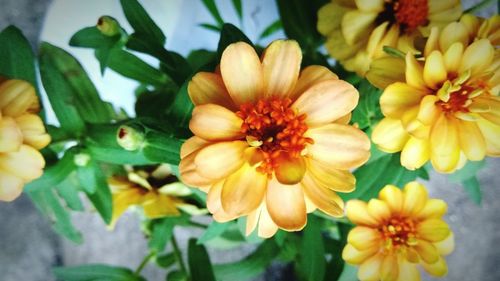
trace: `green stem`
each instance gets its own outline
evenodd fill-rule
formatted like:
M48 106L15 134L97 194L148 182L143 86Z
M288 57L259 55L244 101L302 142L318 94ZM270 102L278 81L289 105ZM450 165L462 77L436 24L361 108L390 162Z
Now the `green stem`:
M499 1L497 0L484 0L480 2L464 11L464 13L474 13L479 11L485 8L491 4L495 1Z
M152 257L155 256L156 253L153 251L154 252L150 252L147 256L145 256L141 263L135 271L134 274L138 276L139 276L144 267L145 267Z
M185 276L189 276L187 271L186 267L182 258L182 255L179 247L175 238L175 236L176 235L172 234L171 241L174 252L174 254L179 265L181 271Z

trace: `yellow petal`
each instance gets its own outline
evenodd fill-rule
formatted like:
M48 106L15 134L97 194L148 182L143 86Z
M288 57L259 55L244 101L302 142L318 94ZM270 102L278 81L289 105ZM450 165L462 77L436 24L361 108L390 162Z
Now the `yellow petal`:
M0 201L10 202L20 196L23 190L24 182L22 179L9 173L3 172L5 171L0 170Z
M310 126L318 126L329 123L351 112L358 103L359 95L357 91L353 86L346 82L341 80L336 79L334 80L327 80L316 84L311 87L296 100L292 106L298 110L299 114L306 114L307 116L306 123Z
M403 259L399 259L398 262L399 267L398 274L399 272L397 281L420 281L420 273L417 268L415 264L409 262Z
M440 12L446 11L454 7L457 3L460 4L460 1L456 0L446 0L444 1L428 1L429 9L429 13L433 13L432 14Z
M450 234L444 240L437 242L434 243L434 244L438 251L440 255L444 255L445 256L450 254L454 250L455 246L455 241L453 232L450 231Z
M385 152L392 153L396 152L401 151L408 140L410 136L405 130L400 120L399 119L383 118L375 127L372 133L372 140L377 146L381 150Z
M442 173L450 172L456 169L460 156L460 150L458 138L458 132L456 122L453 118L448 118L446 115L442 114L438 119L431 132L430 138L431 160L434 168L439 172L444 172Z
M415 107L413 106L418 105L425 94L425 91L412 87L407 84L398 82L388 86L383 93L380 99L380 103L381 109L383 113L386 117L399 118L410 108Z
M14 152L18 150L23 142L23 136L21 130L18 126L14 119L10 117L0 117L0 153L10 152Z
M379 12L383 10L384 8L384 4L385 4L383 0L355 0L356 5L360 10L365 11L375 11Z
M308 155L313 159L337 169L345 170L357 167L363 164L369 159L370 153L370 141L364 132L356 128L349 126L337 124L330 124L321 127L308 130L305 134L314 140L314 144L307 146Z
M350 171L342 170L335 169L330 166L322 164L321 162L310 159L308 159L307 166L308 171L309 175L313 178L316 183L321 185L326 188L330 189L334 191L346 193L351 192L355 189L356 180L354 176Z
M210 144L210 142L196 136L194 136L185 141L181 148L180 153L180 157L183 158L187 157L190 154Z
M235 215L232 215L225 212L222 206L221 195L224 183L224 180L218 182L211 186L207 195L207 208L213 215L214 220L221 223L225 222L230 221L239 216Z
M380 268L383 258L384 257L380 254L371 257L366 260L360 265L357 276L361 281L374 281L379 280L380 276Z
M464 48L462 44L463 43L457 42L453 44L452 44L445 53L444 56L444 61L446 68L449 73L457 73L459 70L460 64L462 60L463 52Z
M266 195L266 203L268 212L275 224L279 226L279 227L288 231L297 231L302 229L305 225L307 221L306 206L305 207L304 195L301 187L299 184L293 185L285 185L273 178L269 183Z
M375 59L370 63L370 68L366 74L366 78L377 88L384 89L390 85L397 82L401 82L405 81L405 74L403 70L406 66L404 59L388 56Z
M425 96L424 96L420 103L419 111L417 115L417 120L419 120L422 124L427 125L433 125L439 116L440 111L436 103L439 99L436 95L427 95Z
M360 200L349 200L346 205L346 214L349 219L355 224L360 225L364 225L374 227L378 227L378 222L375 218L370 215L367 204Z
M368 210L371 216L380 222L383 222L387 220L391 217L391 211L388 204L385 201L374 198L373 198L369 200L368 205Z
M368 258L374 255L379 250L378 247L376 247L360 251L350 244L346 244L342 252L342 259L351 264L360 264L366 260Z
M310 173L306 173L301 183L304 193L313 204L322 211L332 216L337 217L342 217L344 204L341 198L332 190L327 188L320 183L317 182L314 177L311 176Z
M423 185L415 181L406 184L403 191L404 203L402 212L407 215L411 216L417 213L423 209L428 199L428 195L427 191Z
M268 209L265 200L264 200L261 208L261 212L258 225L258 236L262 238L269 238L273 236L277 231L278 227L274 222L271 217L268 211Z
M421 222L417 227L417 232L420 238L427 240L431 242L438 242L444 240L449 235L450 231L449 226L443 220L439 219L429 219Z
M27 182L35 179L41 176L45 165L45 161L42 155L36 150L29 146L25 145L21 145L18 151L14 152L4 153L0 153L0 170L4 171L22 179Z
M312 65L305 68L301 71L300 75L291 95L289 96L292 100L296 99L310 88L315 85L321 82L329 80L334 80L338 79L338 76L332 72L327 68L323 66L316 65Z
M381 236L378 230L373 228L361 226L355 226L349 233L347 238L347 242L359 250L363 250L375 247L379 244L381 240Z
M416 60L413 53L411 52L410 52L406 54L406 67L405 74L406 82L412 87L419 89L425 89L427 88L423 78L423 68L421 64Z
M437 199L428 199L423 209L421 209L419 213L417 213L415 217L418 219L422 220L432 218L438 218L440 219L447 211L447 205L443 200Z
M448 48L453 44L458 43L462 44L464 46L468 45L469 37L468 31L464 24L457 22L452 22L442 29L439 41L440 48L443 53L447 52Z
M33 105L38 103L38 99L36 95L35 90L33 86L27 82L20 80L8 80L0 85L0 109L5 116L17 117L27 112Z
M422 139L427 139L429 135L430 129L431 127L425 125L417 119L419 111L419 107L418 105L408 109L401 117L401 121L405 129L411 136Z
M143 199L143 191L139 188L130 188L125 190L124 190L117 193L113 194L113 198L112 200L113 204L112 219L109 225L113 229L117 221L126 210L131 206L136 205L141 203Z
M318 11L318 16L317 29L321 34L326 36L330 34L334 30L340 27L342 17L348 9L347 9L336 3L331 3L331 2L321 7Z
M401 153L401 165L410 170L414 170L421 167L429 160L430 156L430 152L429 141L426 139L420 139L413 137L411 137L406 144L403 149Z
M190 130L197 136L209 141L232 140L238 139L245 136L241 132L241 126L243 121L233 112L221 106L213 104L206 104L204 105L196 106L193 111L189 126Z
M191 100L195 106L200 105L212 103L218 105L223 106L229 109L235 109L236 107L228 93L225 86L221 76L219 74L206 72L199 72L192 78L188 85L188 90L189 96Z
M143 203L143 207L144 211L146 217L152 219L159 218L167 216L175 216L180 215L180 211L177 209L176 204L172 197L160 194L156 194L154 198ZM153 194L155 193L150 193Z
M380 277L382 281L395 281L397 278L399 273L399 269L397 257L398 256L389 254L384 257L384 258L380 267Z
M458 134L460 146L461 149L465 154L469 160L474 161L479 161L485 158L486 150L486 142L479 128L475 122L466 121L458 120Z
M197 166L197 170L201 176L211 179L220 179L226 177L240 168L244 161L243 153L248 146L245 141L233 141L231 142L221 142L210 145L200 150L195 158L195 165Z
M429 12L428 19L431 22L438 22L436 23L443 22L451 22L459 19L463 12L463 9L459 0L450 0L448 1L443 1L445 2L454 3L454 5L450 8L446 10L438 12L430 13Z
M434 50L438 50L439 46L438 47L439 32L439 28L436 26L435 26L431 28L430 34L427 40L424 51L424 57L428 57L432 51L433 52Z
M221 58L220 69L224 83L233 101L238 105L248 102L252 102L260 99L263 95L264 82L262 69L260 60L255 51L249 44L242 42L230 44L224 51Z
M275 40L265 50L263 56L262 65L264 84L264 92L266 97L287 97L293 89L297 81L299 75L302 58L301 48L295 40Z
M447 72L445 66L443 57L441 52L437 51L432 51L426 59L424 67L423 78L426 84L430 88L435 89L444 82L447 78Z
M471 75L482 72L486 68L490 65L494 57L495 50L490 41L486 39L480 39L468 46L464 52L461 64L459 70L460 73L464 72L470 69L471 71Z
M281 154L276 160L277 167L274 168L274 173L277 180L283 184L291 185L299 183L302 179L306 170L306 162L302 156L296 157L291 157Z
M43 123L41 119L38 115L32 114L24 114L16 118L16 121L23 134L23 142L37 149L41 149L48 145L51 139L49 134L47 134Z
M486 152L488 156L500 156L500 142L498 141L500 138L500 126L496 125L489 121L481 118L476 122L480 130L481 131L486 142Z
M422 265L426 272L428 272L431 276L438 277L443 277L447 275L448 269L447 264L444 258L440 257L439 257L438 261L434 263L430 264L422 261Z
M435 246L431 243L424 240L418 240L416 246L415 244L414 248L418 253L422 260L427 263L432 263L437 262L440 256Z
M387 203L388 206L392 212L393 213L398 213L402 210L404 201L403 193L400 189L393 185L386 185L379 193L379 198Z
M361 38L367 36L373 28L374 22L379 13L375 12L365 12L357 10L353 10L346 13L342 19L342 22L341 26L343 35L347 43L351 45L353 44Z
M256 171L257 170L246 162L240 169L228 177L224 184L221 195L222 205L225 212L231 215L237 215L239 216L248 214L259 206L264 198L267 184L267 175Z
M353 45L348 44L345 39L340 29L339 30L335 30L330 33L326 42L325 46L332 57L342 61L345 68L346 66L344 60L350 59L354 56L364 48L367 39L360 40ZM349 71L353 71L352 67Z

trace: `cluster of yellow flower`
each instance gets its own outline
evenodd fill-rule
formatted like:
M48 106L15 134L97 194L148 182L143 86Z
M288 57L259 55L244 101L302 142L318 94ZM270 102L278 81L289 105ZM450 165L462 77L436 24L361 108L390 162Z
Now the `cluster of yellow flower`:
M50 141L50 136L46 133L44 125L40 117L36 114L40 108L38 99L35 93L35 89L27 82L19 80L7 80L0 77L0 201L11 201L18 197L21 193L25 184L41 176L45 164L45 160L38 150L46 146Z

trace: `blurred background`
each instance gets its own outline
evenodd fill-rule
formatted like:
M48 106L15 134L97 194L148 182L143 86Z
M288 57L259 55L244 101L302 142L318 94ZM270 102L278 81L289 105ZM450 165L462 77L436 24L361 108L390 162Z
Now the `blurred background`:
M73 213L73 223L82 232L85 242L78 246L54 233L48 220L41 216L27 197L23 195L12 203L0 203L0 272L3 281L38 281L55 280L51 272L51 267L92 263L105 263L127 267L136 268L147 253L147 245L140 228L140 221L132 212L122 217L113 231L108 230L98 215L89 210L85 213ZM485 167L478 174L483 194L481 206L472 202L462 187L444 175L431 173L431 181L426 183L431 196L443 199L449 204L447 219L455 233L456 249L447 259L449 267L449 275L441 280L500 281L500 205L497 201L500 197L500 159L487 159ZM132 114L133 110L133 93L136 84L108 70L103 77L91 50L68 47L69 38L78 30L86 26L94 25L100 15L112 15L129 30L118 0L0 0L0 30L12 24L22 29L36 51L39 41L47 41L65 49L80 60L104 99ZM148 0L141 2L167 36L167 48L186 56L190 50L202 48L213 50L217 48L218 34L203 28L199 24L213 21L200 0ZM252 41L256 41L261 31L279 17L274 1L264 0L243 0L244 21L240 22L229 0L218 0L217 3L224 20L240 27ZM248 254L255 247L248 245L227 251L209 248L212 262L216 263L234 261ZM291 268L280 264L273 264L264 275L255 280L291 280ZM165 271L154 266L147 266L143 272L145 277L152 281L165 279ZM186 247L187 240L200 232L177 228L176 233L182 248ZM280 32L258 44L265 45L272 39L284 37L284 33ZM496 10L494 6L481 13L485 16L493 14ZM464 8L472 6L477 0L463 1ZM425 274L423 280L432 280ZM154 60L142 56L153 64ZM49 113L49 120L55 119Z

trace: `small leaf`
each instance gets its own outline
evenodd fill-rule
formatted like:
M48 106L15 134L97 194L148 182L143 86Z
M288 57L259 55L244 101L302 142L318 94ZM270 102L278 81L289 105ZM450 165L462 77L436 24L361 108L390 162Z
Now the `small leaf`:
M112 208L113 208L111 191L108 185L106 177L103 172L101 167L94 160L90 160L88 167L89 171L88 172L89 178L82 184L87 184L87 188L83 188L93 205L101 216L106 224L110 224L112 217Z
M242 2L241 0L232 0L233 7L234 7L237 13L240 20L242 20L243 15Z
M176 125L176 131L178 136L182 136L186 138L190 137L191 133L189 129L189 122L191 118L191 114L194 106L190 98L187 90L189 81L186 81L179 90L176 95L172 104L168 107L166 111L166 115L171 124Z
M207 23L202 23L198 25L208 30L214 31L218 33L221 31L221 27L220 26Z
M404 59L406 58L406 54L403 52L395 48L388 46L383 46L383 51L390 56L397 58L401 58Z
M158 219L153 221L153 226L152 231L151 238L149 242L149 248L158 252L162 252L164 249L167 243L172 237L174 227L177 221L175 217L166 217L168 218Z
M190 239L188 245L188 262L190 270L191 280L194 281L214 281L216 280L208 254L204 246L197 244L196 239Z
M68 177L62 182L57 185L56 190L58 194L66 203L69 208L75 211L84 211L84 209L83 205L80 200L79 191L76 187L77 185L74 181L74 177Z
M170 272L169 272L166 279L168 281L188 281L189 279L187 275L182 272L177 270L175 270Z
M162 31L150 17L140 3L136 0L120 0L122 8L127 19L130 24L134 29L135 32L145 36L151 38L155 41L162 46L165 44L166 38Z
M55 276L59 279L66 281L92 281L96 280L119 281L147 281L144 278L136 275L130 269L121 267L116 267L108 265L100 264L88 264L90 265L85 265L66 267L57 267L53 269Z
M228 228L230 224L228 223L219 223L215 221L213 221L208 227L205 231L202 236L198 238L197 243L199 244L203 244L208 241L219 236L220 235Z
M87 27L80 30L75 33L71 38L69 42L70 46L96 49L103 48L109 48L113 47L120 39L121 37L120 33L114 36L106 36L94 26L90 26L92 27Z
M215 69L216 63L215 61L216 57L216 53L211 51L201 49L199 50L195 50L190 53L189 54L187 58L188 63L191 65L192 71L193 69L195 73L201 70L212 71Z
M313 215L309 215L307 225L305 229L299 253L298 265L297 270L304 279L310 281L323 281L326 263L325 258L325 252L319 218Z
M156 259L155 260L157 265L163 268L168 268L172 266L176 261L176 257L175 253L169 253L156 257Z
M382 93L382 91L376 88L370 84L367 80L363 80L359 86L360 99L357 107L354 109L351 122L358 125L360 129L364 129L372 127L382 119L383 117L379 104L379 100Z
M202 1L205 6L209 11L212 16L216 21L219 26L222 26L224 23L224 21L221 16L218 10L214 0L202 0Z
M264 39L279 31L283 29L283 27L282 23L280 19L278 19L265 28L263 32L259 35L259 40Z

